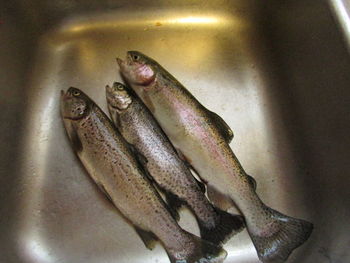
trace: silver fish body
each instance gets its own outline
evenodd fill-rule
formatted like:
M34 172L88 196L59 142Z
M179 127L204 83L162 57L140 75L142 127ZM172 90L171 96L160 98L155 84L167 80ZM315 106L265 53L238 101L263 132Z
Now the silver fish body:
M257 250L259 258L264 262L284 262L293 250L307 240L312 231L313 225L306 221L286 216L266 206L260 199L256 193L251 179L246 173L229 146L233 134L226 123L217 115L207 109L180 83L154 60L137 51L129 51L125 61L118 59L122 74L131 86L152 112L154 116L175 147L181 151L186 158L210 188L233 200L244 216L248 231Z
M106 86L106 96L108 103L108 108L112 119L125 139L131 144L144 156L147 161L143 164L156 183L166 194L168 203L172 206L179 207L183 202L192 210L198 221L201 233L201 237L215 244L220 244L226 240L232 235L243 229L243 220L241 216L235 216L215 208L210 204L198 183L191 173L189 167L180 159L172 145L150 112L140 99L128 88L120 83L114 83L113 87Z
M137 159L125 140L98 106L86 95L81 91L75 88L70 88L66 93L62 92L61 101L61 113L67 133L79 158L94 181L109 198L122 214L130 220L148 248L152 248L152 242L159 238L167 251L170 259L173 263L183 260L193 263L201 259L207 259L211 262L222 262L226 253L219 248L203 241L180 228L176 221L171 215L164 203L141 169Z

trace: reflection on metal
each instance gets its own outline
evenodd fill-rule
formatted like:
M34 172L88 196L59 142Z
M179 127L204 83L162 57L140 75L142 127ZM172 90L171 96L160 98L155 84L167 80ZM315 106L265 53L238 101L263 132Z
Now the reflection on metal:
M38 236L34 233L27 233L26 238L28 240L23 240L24 247L24 251L22 251L26 258L31 260L31 262L38 262L53 263L58 261L56 260L50 252L49 250L50 248L45 247L45 242L43 242L43 240L38 239Z
M154 29L161 29L167 27L193 25L206 27L210 26L221 27L231 24L242 26L243 24L238 17L231 17L227 15L221 14L214 16L198 16L190 15L174 16L171 14L159 12L151 18L143 13L141 13L133 18L118 15L112 16L104 16L99 19L95 17L87 19L83 18L69 20L69 22L63 25L61 29L63 32L78 33L94 30L111 30L115 29L122 30L132 29L136 26L141 26L146 27L147 30Z
M220 22L220 19L219 19L215 17L209 17L197 16L199 17L194 16L191 16L187 17L183 17L172 19L165 22L171 23L175 23L194 24L216 24Z
M350 52L350 2L346 0L330 0L331 5L336 15L335 16L339 23L343 31L345 37L348 43L348 48Z

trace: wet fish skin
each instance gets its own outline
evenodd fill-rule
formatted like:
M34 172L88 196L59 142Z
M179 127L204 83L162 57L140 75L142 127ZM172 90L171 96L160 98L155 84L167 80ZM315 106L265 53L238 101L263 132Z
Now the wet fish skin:
M176 151L147 108L132 90L120 83L115 82L112 87L106 86L106 97L111 118L114 122L125 139L137 149L147 160L144 165L158 186L165 191L168 200L172 203L185 203L194 213L198 221L201 233L201 237L213 243L220 245L233 235L241 231L245 225L241 216L235 216L215 208L209 202L187 166L178 156Z
M223 129L224 125L217 125L218 120L180 83L168 72L154 60L137 51L128 51L126 60L117 59L122 74L129 84L151 111L175 147L181 151L208 186L233 200L245 217L248 231L256 248L260 260L264 262L282 262L286 260L292 251L306 241L310 235L313 228L312 224L306 221L286 216L270 208L263 203L255 192L253 180L248 176L229 146L230 137L227 130Z
M79 158L92 178L101 189L108 195L110 199L123 215L129 219L147 246L151 248L152 235L160 240L164 246L172 263L184 261L188 263L194 263L201 259L210 262L222 262L226 255L224 250L206 242L181 229L177 223L168 211L164 203L143 172L128 144L121 135L114 127L112 123L97 105L85 94L81 90L74 88L69 88L67 92L61 92L61 115L69 138Z

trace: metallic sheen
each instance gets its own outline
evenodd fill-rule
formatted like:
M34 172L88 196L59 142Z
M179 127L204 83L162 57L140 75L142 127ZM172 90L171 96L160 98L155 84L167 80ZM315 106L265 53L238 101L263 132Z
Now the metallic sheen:
M309 241L293 253L288 263L342 263L350 260L350 190L350 122L350 60L344 30L348 23L337 24L339 20L330 1L293 0L277 1L237 0L233 1L217 0L208 1L184 0L175 1L97 0L18 0L10 1L0 0L0 122L0 234L0 262L13 263L103 262L134 263L168 262L166 253L159 245L152 251L148 251L132 229L109 204L88 177L71 149L59 116L59 91L73 85L85 91L107 112L104 90L105 85L121 80L114 57L123 57L127 50L139 50L160 62L206 106L223 117L236 133L231 146L248 173L257 179L259 196L269 205L286 214L303 218L314 223L315 229ZM247 233L243 231L228 242L224 247L229 253L225 262L257 263L258 259ZM196 222L185 210L185 217L180 223L186 229L198 234Z

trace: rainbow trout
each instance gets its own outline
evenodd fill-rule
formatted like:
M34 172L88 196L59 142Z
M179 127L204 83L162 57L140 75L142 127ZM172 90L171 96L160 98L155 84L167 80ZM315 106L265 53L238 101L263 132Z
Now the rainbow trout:
M257 251L260 260L264 262L282 262L286 260L293 250L306 241L312 232L313 225L306 221L286 216L270 208L263 203L256 193L253 184L229 146L233 134L229 127L219 116L205 108L196 99L183 85L154 60L137 51L128 51L126 60L117 59L123 76L151 111L156 119L175 147L180 150L187 161L192 165L203 181L207 183L208 187L219 192L224 196L232 199L244 216L248 231Z
M145 157L144 166L156 184L165 194L167 198L167 203L172 207L181 207L182 203L186 204L193 212L197 219L202 238L211 242L219 245L226 241L229 237L243 229L244 224L242 216L235 216L223 211L214 208L208 201L199 184L193 176L189 168L178 156L172 145L150 112L140 99L128 88L122 84L116 82L112 87L106 86L106 97L111 118L124 138L131 144Z
M67 92L61 91L61 113L68 136L75 151L91 177L123 215L129 219L148 249L153 249L154 241L159 239L164 246L172 263L222 262L226 256L226 252L220 248L197 237L181 229L168 210L164 202L146 177L137 159L136 154L102 111L88 96L78 89L70 87Z

